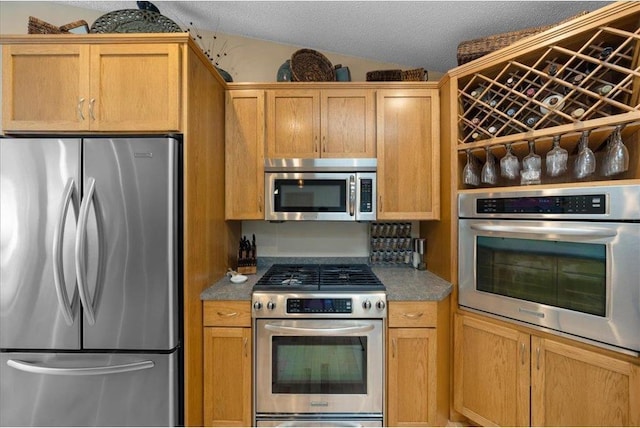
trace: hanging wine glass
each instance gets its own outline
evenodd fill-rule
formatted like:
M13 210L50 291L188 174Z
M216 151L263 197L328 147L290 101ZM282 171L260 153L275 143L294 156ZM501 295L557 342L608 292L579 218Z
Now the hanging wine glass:
M596 160L594 154L588 145L589 141L589 135L590 131L583 131L579 145L579 150L574 169L575 177L579 179L585 178L593 174L596 168Z
M540 184L541 180L541 157L535 153L535 144L533 140L529 142L529 152L524 158L522 162L521 181L521 185Z
M507 144L505 145L507 153L500 161L501 175L506 178L511 180L516 179L519 175L520 167L518 158L512 153L511 148L511 144Z
M467 161L465 166L463 170L463 180L465 184L473 186L478 186L480 183L480 178L478 172L475 158L472 154L470 149L467 149L466 152L467 157Z
M566 172L567 168L568 154L567 150L563 149L560 145L560 141L561 137L558 135L553 138L553 146L551 150L547 153L546 158L546 168L547 174L551 177L556 177L561 175Z
M486 184L495 185L497 177L495 158L492 153L489 147L486 147L486 160L483 166L481 173L481 181Z
M629 155L628 150L624 144L621 136L621 132L623 128L623 125L617 125L609 138L609 142L607 148L603 164L603 175L610 176L619 174L628 170L629 164Z

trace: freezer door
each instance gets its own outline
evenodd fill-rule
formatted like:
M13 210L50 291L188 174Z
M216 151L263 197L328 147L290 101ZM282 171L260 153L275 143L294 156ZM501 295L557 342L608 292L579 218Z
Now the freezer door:
M0 349L78 349L80 345L80 329L79 302L77 298L74 256L75 231L79 197L80 153L80 140L46 139L1 139L0 145Z
M85 349L164 350L176 348L179 338L178 325L178 231L178 142L172 138L105 139L85 139L83 152L84 166L83 172L84 194L79 216L78 229L80 247L76 264L80 293L83 298L84 323L83 342Z
M175 426L178 422L178 362L177 351L169 354L38 354L1 353L0 366L0 426Z

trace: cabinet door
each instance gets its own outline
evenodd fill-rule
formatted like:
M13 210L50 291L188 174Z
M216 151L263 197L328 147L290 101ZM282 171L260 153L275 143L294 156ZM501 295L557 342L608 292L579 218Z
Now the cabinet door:
M374 92L370 90L323 90L321 96L321 157L334 158L375 158L375 119Z
M264 219L264 138L265 133L264 100L264 91L258 90L233 90L226 93L225 170L226 185L225 183L225 219L259 220Z
M388 426L416 426L435 425L436 405L436 330L432 328L389 328L388 343L388 367L387 422Z
M378 220L421 220L440 219L439 178L439 101L437 89L426 89L424 90L382 90L377 92L377 147L378 169Z
M532 413L532 425L537 426L638 426L640 422L640 368L627 362L551 340L532 337Z
M389 328L389 349L387 409L387 425L392 426L415 426L436 425L435 417L436 413L436 330L432 328Z
M312 158L319 157L320 113L320 90L273 90L267 92L267 158Z
M91 46L91 56L90 95L88 100L91 129L95 131L180 131L180 75L181 67L179 44L106 44Z
M251 329L236 327L205 327L204 333L204 426L251 426Z
M74 131L87 130L89 126L87 106L89 102L89 45L65 44L57 45L47 44L38 45L3 45L3 131Z
M464 315L455 315L454 348L454 409L475 422L485 426L495 425L504 426L529 426L529 414L530 392L529 386L530 372L530 336L512 329Z

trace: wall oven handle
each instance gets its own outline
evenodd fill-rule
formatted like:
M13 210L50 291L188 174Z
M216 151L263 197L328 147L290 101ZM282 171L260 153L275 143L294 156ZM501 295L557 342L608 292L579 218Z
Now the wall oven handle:
M355 422L337 421L305 421L297 420L295 421L285 421L275 426L277 428L304 427L321 427L338 428L342 427L347 428L356 428L363 427L363 425L359 423Z
M615 230L590 227L543 227L523 226L505 225L483 224L473 224L469 227L473 230L485 232L493 232L517 234L530 234L554 236L578 236L592 238L600 238L615 237L617 234Z
M66 368L52 367L30 363L18 360L8 360L7 365L18 370L34 374L53 375L91 376L92 375L109 375L153 368L156 364L150 360L110 366L87 367L75 368Z
M374 325L367 325L351 327L323 328L311 328L293 327L270 324L265 324L265 329L278 333L306 333L330 335L361 333L365 333L374 330Z

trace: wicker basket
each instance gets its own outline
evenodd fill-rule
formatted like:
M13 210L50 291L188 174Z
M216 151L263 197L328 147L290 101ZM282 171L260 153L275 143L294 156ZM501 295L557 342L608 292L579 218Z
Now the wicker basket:
M32 16L29 16L28 23L28 34L65 34L70 32L66 29L62 29Z
M301 49L293 53L291 60L292 81L306 82L313 81L335 81L335 71L331 62L322 54L314 50L308 49Z
M402 81L402 70L398 69L392 69L390 70L377 70L371 71L366 73L366 81Z
M519 40L539 33L584 15L589 11L583 11L583 12L552 25L529 28L511 32L502 33L482 38L464 41L459 44L457 50L457 57L458 65L461 65L495 51L508 46Z
M403 81L421 81L428 80L428 72L423 68L416 68L418 69L402 70L401 77Z

